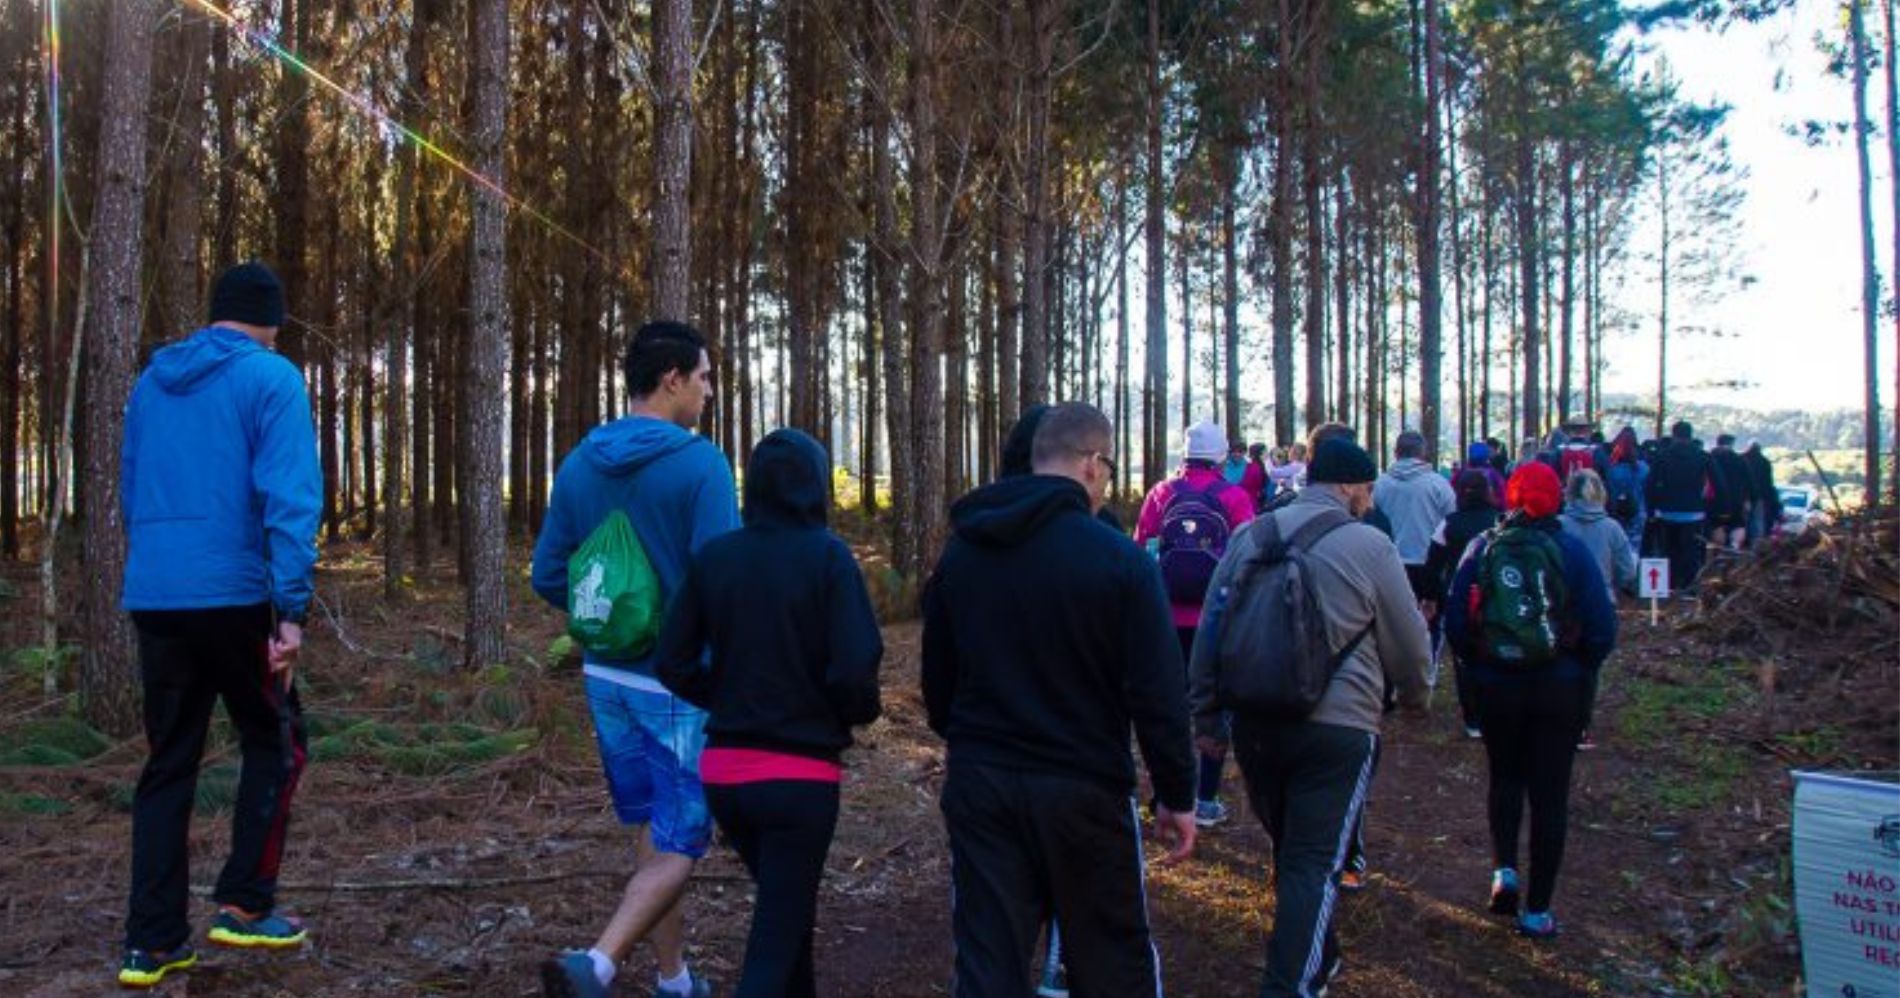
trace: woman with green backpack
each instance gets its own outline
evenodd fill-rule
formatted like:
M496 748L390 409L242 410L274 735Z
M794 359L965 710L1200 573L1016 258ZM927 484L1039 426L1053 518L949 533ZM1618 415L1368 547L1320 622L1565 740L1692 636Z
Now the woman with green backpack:
M1618 620L1593 554L1559 525L1564 493L1555 471L1541 462L1526 462L1512 475L1507 486L1508 518L1474 542L1455 575L1444 609L1447 638L1467 664L1489 766L1488 813L1495 861L1490 908L1496 914L1516 915L1518 932L1538 940L1558 934L1550 905L1565 845L1571 771L1595 673L1614 646ZM1530 864L1527 891L1518 876L1519 834L1526 800L1530 811Z

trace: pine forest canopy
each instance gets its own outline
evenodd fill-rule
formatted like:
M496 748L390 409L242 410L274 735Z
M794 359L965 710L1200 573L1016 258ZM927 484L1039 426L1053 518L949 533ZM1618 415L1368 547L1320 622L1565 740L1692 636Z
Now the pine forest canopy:
M326 484L327 533L381 537L391 587L450 552L470 589L471 621L500 617L503 528L519 535L537 527L556 461L590 428L626 406L616 359L632 329L649 318L687 318L714 344L719 391L704 428L736 461L772 426L810 430L855 477L840 501L885 505L895 566L914 579L946 532L948 501L993 475L1013 415L1034 401L1084 399L1114 418L1124 494L1165 474L1181 426L1200 417L1221 421L1238 440L1290 441L1334 418L1358 427L1381 454L1402 427L1421 427L1442 453L1480 436L1539 436L1560 421L1603 410L1601 378L1611 337L1625 349L1667 348L1670 300L1640 348L1605 289L1625 267L1677 270L1679 311L1724 271L1715 247L1725 202L1733 209L1719 110L1688 105L1666 77L1637 75L1632 54L1644 28L1662 21L1760 15L1709 1L1638 11L1613 0L0 0L0 542L20 554L20 529L58 507L85 510L89 560L112 473L121 400L142 356L199 325L207 280L246 258L269 262L285 278L291 317L279 347L308 374ZM1683 214L1661 250L1630 245L1638 208ZM500 653L471 626L471 661ZM87 417L65 430L69 395Z

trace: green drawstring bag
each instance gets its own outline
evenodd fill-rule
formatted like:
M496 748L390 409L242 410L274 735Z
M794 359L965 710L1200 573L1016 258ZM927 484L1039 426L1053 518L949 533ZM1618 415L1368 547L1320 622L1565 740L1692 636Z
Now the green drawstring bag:
M664 606L660 581L625 512L616 509L592 532L569 560L568 633L584 650L598 658L613 661L631 661L645 656L657 642Z

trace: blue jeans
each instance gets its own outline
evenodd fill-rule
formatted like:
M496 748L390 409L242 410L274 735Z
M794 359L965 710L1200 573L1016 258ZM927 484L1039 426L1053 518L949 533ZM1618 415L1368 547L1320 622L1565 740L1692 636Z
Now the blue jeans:
M588 675L586 689L603 770L618 818L626 825L649 825L653 849L701 859L710 845L711 821L700 781L699 762L704 743L704 712L667 693L640 689Z

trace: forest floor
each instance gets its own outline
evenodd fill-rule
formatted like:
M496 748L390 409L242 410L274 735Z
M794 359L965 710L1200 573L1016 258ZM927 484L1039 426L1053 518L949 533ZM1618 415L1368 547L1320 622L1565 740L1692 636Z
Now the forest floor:
M1597 725L1601 749L1578 757L1569 852L1556 903L1566 934L1550 944L1530 944L1483 910L1489 870L1481 745L1462 736L1447 674L1430 719L1392 724L1369 811L1370 886L1339 909L1346 968L1335 996L1793 995L1799 978L1789 879L1791 767L1894 768L1900 668L1889 653L1864 657L1865 627L1820 625L1769 650L1676 601L1657 628L1633 605L1624 611L1624 640L1606 673ZM347 544L327 549L318 584L328 610L317 613L301 674L314 756L298 795L281 896L312 925L312 945L289 956L204 952L201 966L162 987L168 995L536 995L536 963L558 948L587 943L611 910L629 867L628 837L615 824L598 771L575 662L557 656L558 621L515 580L514 664L474 676L457 668L458 589L433 582L386 602L369 552ZM111 742L39 695L39 657L24 653L6 663L0 696L0 994L110 994L125 902L130 797L143 753L139 739ZM819 971L822 995L920 997L949 993L948 854L936 802L942 771L942 744L926 729L918 691L915 624L888 628L884 712L850 756L843 811L820 902ZM1205 833L1190 864L1149 870L1153 918L1169 995L1219 998L1255 994L1272 910L1266 835L1242 808L1231 823ZM749 914L749 885L733 853L719 847L699 869L687 901L693 966L723 983L734 981ZM198 884L209 883L224 848L237 752L221 719L202 782L192 843ZM0 642L15 649L31 642L37 599L28 565L0 570ZM616 994L649 994L652 956L641 951ZM198 900L193 914L201 930L210 906Z

